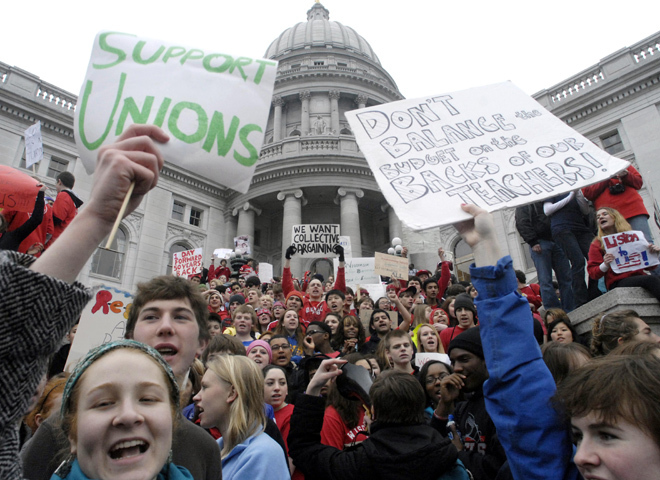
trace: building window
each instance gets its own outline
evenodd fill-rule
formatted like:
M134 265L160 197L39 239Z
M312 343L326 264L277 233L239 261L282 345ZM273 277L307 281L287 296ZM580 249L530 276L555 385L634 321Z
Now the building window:
M346 67L349 65L346 63L342 62L338 62L337 65L341 67Z
M261 233L262 233L260 229L255 229L253 237L253 245L256 247L261 246Z
M193 207L191 207L190 212L189 223L194 226L200 227L201 223L202 211Z
M617 131L613 133L603 137L601 137L602 144L605 151L611 155L618 153L624 150L624 146L621 139L620 135Z
M324 65L324 61L316 60L313 62L314 66L322 66Z
M61 173L68 170L68 161L52 157L51 156L47 173L47 177L55 178Z
M177 201L173 202L172 214L172 218L176 220L183 221L185 212L185 204L182 203Z
M122 269L127 243L127 236L123 229L119 228L113 241L109 249L98 247L94 254L92 260L91 272L95 274L101 275L118 279L121 278ZM102 244L103 245L107 242L104 240Z
M469 267L474 261L474 256L471 247L462 238L456 245L454 249L454 261L455 273L459 281L470 281Z
M173 258L174 254L184 251L190 250L193 248L189 245L184 243L174 243L170 248L168 261L166 273L168 275L172 275L172 270Z

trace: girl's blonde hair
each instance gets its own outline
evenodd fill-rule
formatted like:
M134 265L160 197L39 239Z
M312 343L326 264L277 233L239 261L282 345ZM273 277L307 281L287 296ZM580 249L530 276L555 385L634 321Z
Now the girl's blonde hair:
M416 330L414 338L416 344L418 348L418 353L438 353L445 354L444 348L439 335L436 329L432 325L428 324L422 324ZM421 329L427 327L433 332L433 333L437 340L438 347L436 352L427 352L421 340Z
M609 207L602 207L597 209L596 213L601 210L606 210L614 220L614 225L617 233L632 230L631 226L628 222L616 209ZM608 235L602 231L600 224L598 226L598 233L597 238L600 242L601 248L604 252L605 248L603 242L602 237Z
M426 304L419 304L414 307L413 312L413 320L410 328L414 328L422 324L426 324L430 323L426 316L426 309L431 307Z
M222 460L238 445L254 434L258 434L265 428L266 420L263 401L264 397L264 381L262 372L254 361L242 356L223 355L214 359L208 363L207 367L216 374L219 378L232 386L237 395L236 399L231 404L229 414L229 424L227 430L222 432L224 443L221 453Z

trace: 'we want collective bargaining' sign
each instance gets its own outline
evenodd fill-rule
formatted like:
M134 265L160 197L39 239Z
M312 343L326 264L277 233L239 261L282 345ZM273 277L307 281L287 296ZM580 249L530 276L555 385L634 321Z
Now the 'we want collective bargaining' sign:
M509 82L440 95L400 101L347 112L346 117L385 197L396 213L409 227L418 230L453 223L470 217L459 208L462 203L473 203L489 211L526 204L567 192L604 180L628 166L628 162L612 157L555 117L534 100Z
M296 247L297 254L304 258L330 257L335 256L333 250L334 246L340 244L340 226L336 224L303 224L292 226L292 245Z
M203 50L118 32L100 32L95 39L86 77L79 96L74 123L76 143L87 172L93 173L99 147L113 142L132 124L152 124L164 129L171 139L168 143L160 146L166 161L243 193L247 191L258 159L272 98L277 62L234 55L213 50Z

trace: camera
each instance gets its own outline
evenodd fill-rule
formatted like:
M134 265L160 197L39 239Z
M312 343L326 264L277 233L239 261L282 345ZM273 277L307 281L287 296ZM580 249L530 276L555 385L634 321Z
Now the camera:
M625 190L625 185L621 183L616 183L608 186L611 195L617 195L623 193Z

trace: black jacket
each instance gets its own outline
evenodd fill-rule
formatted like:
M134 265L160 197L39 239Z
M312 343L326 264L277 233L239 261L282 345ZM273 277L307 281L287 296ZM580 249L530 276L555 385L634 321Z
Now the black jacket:
M533 247L538 244L538 239L552 241L551 225L550 220L544 213L543 206L543 202L536 203L516 208L515 214L516 228L526 243Z
M325 403L324 398L302 395L298 400L293 412L288 440L289 452L294 464L309 478L317 480L366 480L370 479L397 480L408 478L419 480L434 480L454 468L458 456L457 451L449 439L443 437L435 430L427 425L417 425L397 426L372 424L370 436L352 449L342 451L330 446L322 445L320 439Z

